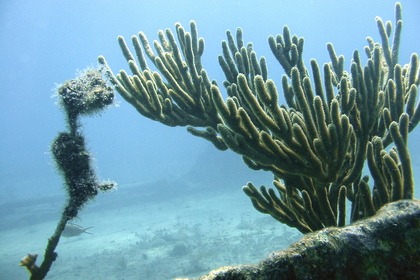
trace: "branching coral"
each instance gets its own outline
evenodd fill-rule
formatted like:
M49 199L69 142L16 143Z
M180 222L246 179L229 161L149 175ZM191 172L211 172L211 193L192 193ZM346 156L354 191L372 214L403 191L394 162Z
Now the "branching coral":
M402 66L397 63L402 25L401 5L397 2L395 29L389 21L376 20L382 41L378 44L371 38L367 39L368 45L365 49L367 63L364 67L359 52L354 51L349 72L344 71L344 56L337 56L332 44L326 44L331 61L321 68L313 58L308 69L303 60L304 39L290 33L289 27L285 26L282 35L270 36L268 41L274 55L286 73L282 78L282 86L287 105L279 105L277 85L269 79L265 57L258 58L252 43L244 44L241 28L237 28L236 39L228 30L227 41L222 41L222 54L218 59L227 80L223 83L229 97L225 101L217 82L210 80L201 63L205 41L198 37L196 23L191 21L189 33L179 24L175 25L178 43L170 29L158 32L159 41L153 41L156 55L144 33L132 37L136 59L122 37L117 38L132 75L123 70L115 75L108 69L109 75L118 92L144 116L170 126L188 126L189 133L209 140L220 150L230 149L242 156L245 163L252 169L273 172L275 190L262 186L259 190L250 182L243 188L256 209L304 233L330 226L345 225L346 197L351 203L351 221L371 216L385 203L414 196L410 158L407 148L408 133L416 127L420 118L420 105L416 104L420 77L417 54L413 54L408 65ZM373 190L369 188L367 176L362 177L362 170L367 160L374 182ZM160 73L151 71L146 61L147 56ZM107 66L105 57L99 56L100 64ZM384 150L392 143L397 146L388 151Z

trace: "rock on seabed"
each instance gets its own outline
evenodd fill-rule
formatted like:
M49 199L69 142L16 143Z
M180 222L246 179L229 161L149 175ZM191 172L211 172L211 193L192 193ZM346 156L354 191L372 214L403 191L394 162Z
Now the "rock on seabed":
M263 280L283 279L287 280L300 279L406 279L420 279L420 200L415 199L411 200L402 200L385 205L373 216L343 228L331 227L312 233L307 234L299 241L295 243L288 249L272 254L266 259L255 265L227 266L212 271L198 280Z

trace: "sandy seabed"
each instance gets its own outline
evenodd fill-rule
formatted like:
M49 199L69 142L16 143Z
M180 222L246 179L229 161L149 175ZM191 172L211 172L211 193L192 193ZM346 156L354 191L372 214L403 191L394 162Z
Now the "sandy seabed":
M249 200L240 190L195 192L189 194L165 195L141 191L141 184L122 187L112 193L102 194L79 214L81 218L73 222L84 227L93 227L89 230L94 234L84 234L76 237L62 238L56 251L59 257L54 263L46 279L114 279L118 280L139 279L172 279L178 277L198 277L220 266L257 263L272 253L286 248L301 237L298 231L284 226L269 216L257 212L252 206ZM21 258L28 253L39 253L37 264L41 262L47 239L54 231L63 203L62 198L41 200L33 205L22 203L9 204L15 206L0 205L7 209L0 225L1 255L0 264L0 280L29 279L28 271L18 265Z

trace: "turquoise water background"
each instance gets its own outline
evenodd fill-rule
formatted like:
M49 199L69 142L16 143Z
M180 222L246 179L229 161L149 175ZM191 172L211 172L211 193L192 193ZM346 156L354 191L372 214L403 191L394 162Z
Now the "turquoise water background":
M53 197L61 202L65 196L62 180L53 164L49 146L57 133L65 129L64 115L56 103L54 88L66 80L74 78L77 70L96 65L98 55L104 55L114 72L128 68L117 43L117 36L122 35L128 40L142 30L151 42L157 38L158 29L173 28L178 21L188 30L190 20L196 21L200 38L204 37L206 45L202 63L211 79L216 79L220 86L225 78L216 58L221 52L221 40L226 39L226 30L235 31L237 27L242 27L244 41L253 43L257 56L265 56L268 62L269 78L274 80L280 90L280 81L283 71L269 49L267 38L282 32L283 25L288 25L292 33L305 38L304 61L308 67L311 58L315 58L320 65L330 61L325 43L332 42L337 53L345 56L345 67L348 71L353 51L357 48L365 59L363 50L367 35L380 42L375 16L394 22L394 2L381 0L354 0L348 1L320 0L268 1L210 0L149 1L75 0L10 1L2 0L0 6L0 205L29 200L41 200ZM183 179L196 183L195 192L203 191L210 184L221 189L238 190L249 181L271 187L271 174L247 169L239 156L231 152L220 152L205 140L192 136L183 127L169 128L145 118L119 96L116 96L117 106L113 106L98 116L81 119L99 177L115 180L121 189L127 186L157 182L163 183ZM404 24L399 59L400 64L407 64L413 51L420 54L420 2L416 0L402 0ZM409 138L415 182L420 182L420 149L419 144L420 128L416 128ZM420 199L420 188L417 183L415 197ZM47 236L42 239L36 243L43 245ZM19 258L15 258L16 270L24 270L16 265ZM57 216L61 206L55 204ZM5 219L6 211L0 217Z
M61 193L61 179L55 171L48 146L57 133L64 128L63 114L55 103L53 88L68 79L74 78L76 70L95 65L97 56L103 54L114 71L127 68L116 40L119 34L127 39L143 30L150 40L154 40L159 29L172 28L178 21L188 30L190 19L197 22L199 34L206 42L203 64L210 77L222 83L224 77L217 61L217 55L221 53L221 43L227 29L234 31L238 26L243 29L245 42L252 41L258 55L267 57L270 77L279 84L283 72L268 48L267 36L281 33L283 25L288 25L292 33L305 38L304 59L308 66L310 58L316 58L320 64L329 61L325 43L332 42L337 53L345 55L347 70L353 50L358 49L362 54L366 36L370 36L379 41L375 18L379 16L386 20L394 21L394 1L311 1L307 0L289 1L224 1L217 0L202 1L97 1L55 1L1 1L0 6L0 73L0 199L39 197ZM187 133L184 128L169 128L141 116L128 104L117 95L118 107L112 107L100 116L83 120L90 149L96 159L99 174L104 179L112 179L122 184L182 176L192 168L201 154L212 154L222 167L216 172L209 168L209 177L231 176L231 173L250 174L256 172L246 170L239 157L217 151L208 143ZM400 64L408 63L411 53L420 53L420 35L419 26L420 2L402 0L404 25L400 55ZM420 131L410 135L411 152L414 160L414 171L418 174L418 147L414 146ZM251 178L242 178L238 183L238 189Z

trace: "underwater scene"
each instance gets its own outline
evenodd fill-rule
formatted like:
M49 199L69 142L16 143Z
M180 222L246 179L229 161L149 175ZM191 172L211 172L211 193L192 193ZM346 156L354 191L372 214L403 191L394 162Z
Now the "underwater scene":
M0 85L0 279L117 279L307 279L360 279L343 277L346 273L325 277L302 278L297 269L291 274L272 274L260 261L277 259L281 252L303 238L323 239L315 234L325 228L337 228L374 219L382 207L402 200L418 202L420 173L420 132L419 71L420 35L419 27L420 2L412 0L393 1L259 0L99 1L37 1L24 0L0 2ZM388 275L370 260L372 267L352 269L374 279L420 279L419 271ZM419 238L413 235L411 264L420 265ZM310 250L309 242L293 247L297 250ZM393 247L406 247L401 243L395 238Z

